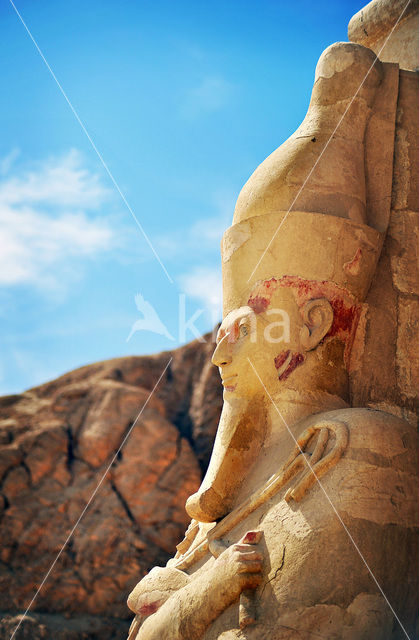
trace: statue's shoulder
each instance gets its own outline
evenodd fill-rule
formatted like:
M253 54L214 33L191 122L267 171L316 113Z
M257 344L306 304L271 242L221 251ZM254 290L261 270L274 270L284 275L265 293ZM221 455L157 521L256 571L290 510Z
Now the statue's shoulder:
M348 433L347 451L366 449L370 452L392 458L400 455L409 450L413 450L419 445L419 436L413 426L405 420L395 415L380 410L369 408L345 408L312 415L304 424L304 428L311 425L317 427L323 424L344 424Z
M326 449L325 454L336 445L334 435L340 429L347 433L345 444L336 463L327 469L320 479L321 486L314 481L311 488L304 497L310 501L325 493L339 512L357 518L363 518L380 523L401 522L405 525L413 525L414 513L413 503L417 500L417 488L419 437L412 425L397 416L378 410L366 408L347 408L314 415L304 422L304 429L329 429L331 443Z

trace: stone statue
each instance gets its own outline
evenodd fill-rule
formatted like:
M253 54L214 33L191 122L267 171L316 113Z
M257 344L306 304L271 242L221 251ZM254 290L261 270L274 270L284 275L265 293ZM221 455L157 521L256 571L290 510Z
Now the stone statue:
M397 60L379 61L371 49L353 42L331 45L320 57L308 113L298 130L259 166L239 194L232 226L226 231L222 243L224 314L212 362L219 368L224 388L224 405L208 471L198 492L189 498L185 507L193 520L173 559L163 568L155 567L135 588L127 602L136 615L128 637L132 640L277 640L309 638L385 640L405 637L414 632L415 578L412 562L418 516L414 493L417 480L414 452L418 444L413 426L393 413L353 406L352 382L362 368L366 342L367 306L365 302L377 266L391 214L394 141L397 136L397 109L403 109ZM378 19L394 8L385 0L374 0L356 20ZM401 28L415 18L417 6L408 10Z

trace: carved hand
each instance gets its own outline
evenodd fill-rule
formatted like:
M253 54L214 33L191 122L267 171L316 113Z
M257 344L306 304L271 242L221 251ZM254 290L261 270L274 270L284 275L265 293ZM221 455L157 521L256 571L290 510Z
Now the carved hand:
M214 578L233 603L244 590L250 589L254 589L262 582L263 558L261 553L255 549L255 545L259 542L262 533L250 531L246 533L238 543L232 545L226 549L219 555L213 568Z
M197 640L202 637L209 625L229 606L238 599L243 592L257 587L262 581L262 554L254 549L261 536L261 532L248 532L239 542L222 551L205 575L189 576L189 583L173 593L171 597L159 607L155 613L146 619L138 633L132 633L136 640Z

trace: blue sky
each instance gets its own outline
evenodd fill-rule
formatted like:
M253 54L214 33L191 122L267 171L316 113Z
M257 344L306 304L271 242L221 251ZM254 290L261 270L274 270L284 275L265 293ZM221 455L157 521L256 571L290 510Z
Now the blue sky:
M186 320L203 310L194 323L199 332L209 331L220 315L220 268L219 245L223 230L230 224L237 194L256 166L298 127L308 106L316 62L324 48L335 41L346 40L348 19L365 4L351 0L308 2L216 0L212 2L131 0L41 1L16 0L15 4L168 272L172 283L163 271L8 0L0 4L1 31L0 50L2 136L0 140L0 309L1 337L0 394L15 393L55 377L75 367L116 356L151 353L171 348L196 337L179 325L179 306L184 300ZM154 308L171 337L143 330L135 332L127 343L133 323L142 316L136 308L136 293Z

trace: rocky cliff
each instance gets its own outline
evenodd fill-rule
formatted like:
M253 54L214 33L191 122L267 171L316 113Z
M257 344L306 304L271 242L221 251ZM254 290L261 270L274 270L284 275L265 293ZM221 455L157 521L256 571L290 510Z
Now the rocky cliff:
M209 362L213 346L208 335L205 343L193 342L174 351L151 356L119 358L82 367L55 380L17 395L0 398L0 578L1 610L0 637L8 639L79 518L83 514L15 638L125 638L130 618L125 599L133 586L153 565L166 563L189 522L184 506L187 497L197 489L208 461L222 404L218 370ZM111 465L114 456L145 403L145 407L122 449ZM172 356L171 362L151 398L150 394ZM109 472L94 493L110 464Z

